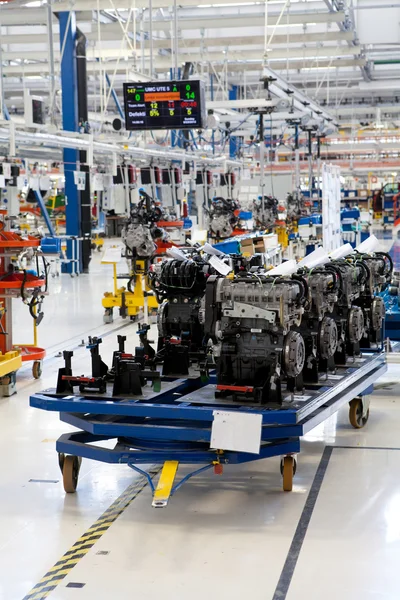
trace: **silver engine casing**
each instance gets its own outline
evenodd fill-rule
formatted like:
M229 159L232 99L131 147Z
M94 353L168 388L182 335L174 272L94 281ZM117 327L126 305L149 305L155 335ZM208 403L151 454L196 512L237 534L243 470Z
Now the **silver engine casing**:
M216 214L211 216L210 221L210 228L214 235L222 238L226 238L231 236L233 232L233 228L229 220L229 215L220 215Z
M153 255L157 247L153 240L149 226L141 224L126 223L121 232L121 237L123 242L130 251L132 252L136 251L136 255L141 258L148 258Z
M298 326L301 322L303 310L296 302L299 292L299 286L295 281L291 282L287 281L281 282L277 279L263 280L254 276L254 284L246 281L222 279L218 281L216 301L221 303L222 325L226 318L247 318L263 320L265 328L272 332L281 329L284 334L288 332L291 326Z

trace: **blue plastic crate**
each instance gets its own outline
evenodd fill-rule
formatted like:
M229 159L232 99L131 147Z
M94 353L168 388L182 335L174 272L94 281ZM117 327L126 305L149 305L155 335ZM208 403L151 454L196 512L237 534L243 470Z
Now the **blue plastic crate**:
M60 254L61 252L61 239L59 238L42 238L41 243L41 249L43 253L48 254Z
M241 253L240 242L237 240L227 240L225 241L214 244L213 243L213 247L227 254L239 254Z
M314 214L309 216L300 218L298 224L300 225L304 225L308 226L313 225L321 225L322 223L322 215L320 214Z

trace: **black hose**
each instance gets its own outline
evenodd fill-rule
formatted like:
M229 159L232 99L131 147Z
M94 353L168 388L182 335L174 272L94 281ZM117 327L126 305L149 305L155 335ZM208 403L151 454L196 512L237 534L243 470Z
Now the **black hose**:
M387 275L391 277L392 274L394 269L394 264L392 258L389 253L383 252L377 252L376 254L379 256L381 256L388 261L390 266Z
M328 264L325 266L326 270L330 271L336 274L339 282L339 286L337 289L338 292L343 293L343 277L339 267L333 264Z
M299 299L302 304L304 304L308 301L309 295L309 286L307 281L306 278L300 275L296 274L292 275L293 280L299 283L303 286L303 290L302 297Z

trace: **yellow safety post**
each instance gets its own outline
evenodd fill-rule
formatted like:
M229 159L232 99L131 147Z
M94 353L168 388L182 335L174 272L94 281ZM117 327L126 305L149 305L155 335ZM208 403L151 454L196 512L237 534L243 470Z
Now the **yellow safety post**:
M178 461L165 461L156 489L154 493L152 505L154 507L165 507L167 504L170 497L174 482L176 474L178 469L179 463Z

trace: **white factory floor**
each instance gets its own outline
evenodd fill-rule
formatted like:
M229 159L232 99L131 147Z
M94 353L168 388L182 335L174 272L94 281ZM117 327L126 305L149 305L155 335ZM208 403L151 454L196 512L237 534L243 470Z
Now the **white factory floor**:
M72 279L66 275L52 284L52 295L46 300L45 319L40 327L40 341L49 349L42 380L34 383L28 366L20 372L18 395L0 401L0 600L48 599L53 600L120 600L124 598L176 600L244 600L339 600L399 599L400 579L400 386L394 385L373 395L369 422L364 430L354 431L349 424L346 408L310 433L303 442L292 494L282 492L278 458L227 468L222 477L209 472L192 479L179 490L165 509L152 509L150 489L146 486L94 545L50 592L28 593L137 477L128 467L83 461L77 494L64 495L55 449L55 439L70 428L59 421L57 414L29 408L29 394L52 385L62 360L53 356L62 348L74 349L74 363L89 371L88 353L78 343L89 334L106 334L101 351L108 362L116 335L109 333L126 323L117 318L113 325L102 325L101 295L112 286L110 268L101 266L96 256L89 276ZM306 502L311 486L319 492L312 515ZM16 306L16 337L21 332L23 305ZM391 367L385 381L400 381L400 368ZM129 324L122 330L131 342L135 339L136 324ZM299 542L303 530L307 528L302 547ZM319 464L319 477L314 481Z

